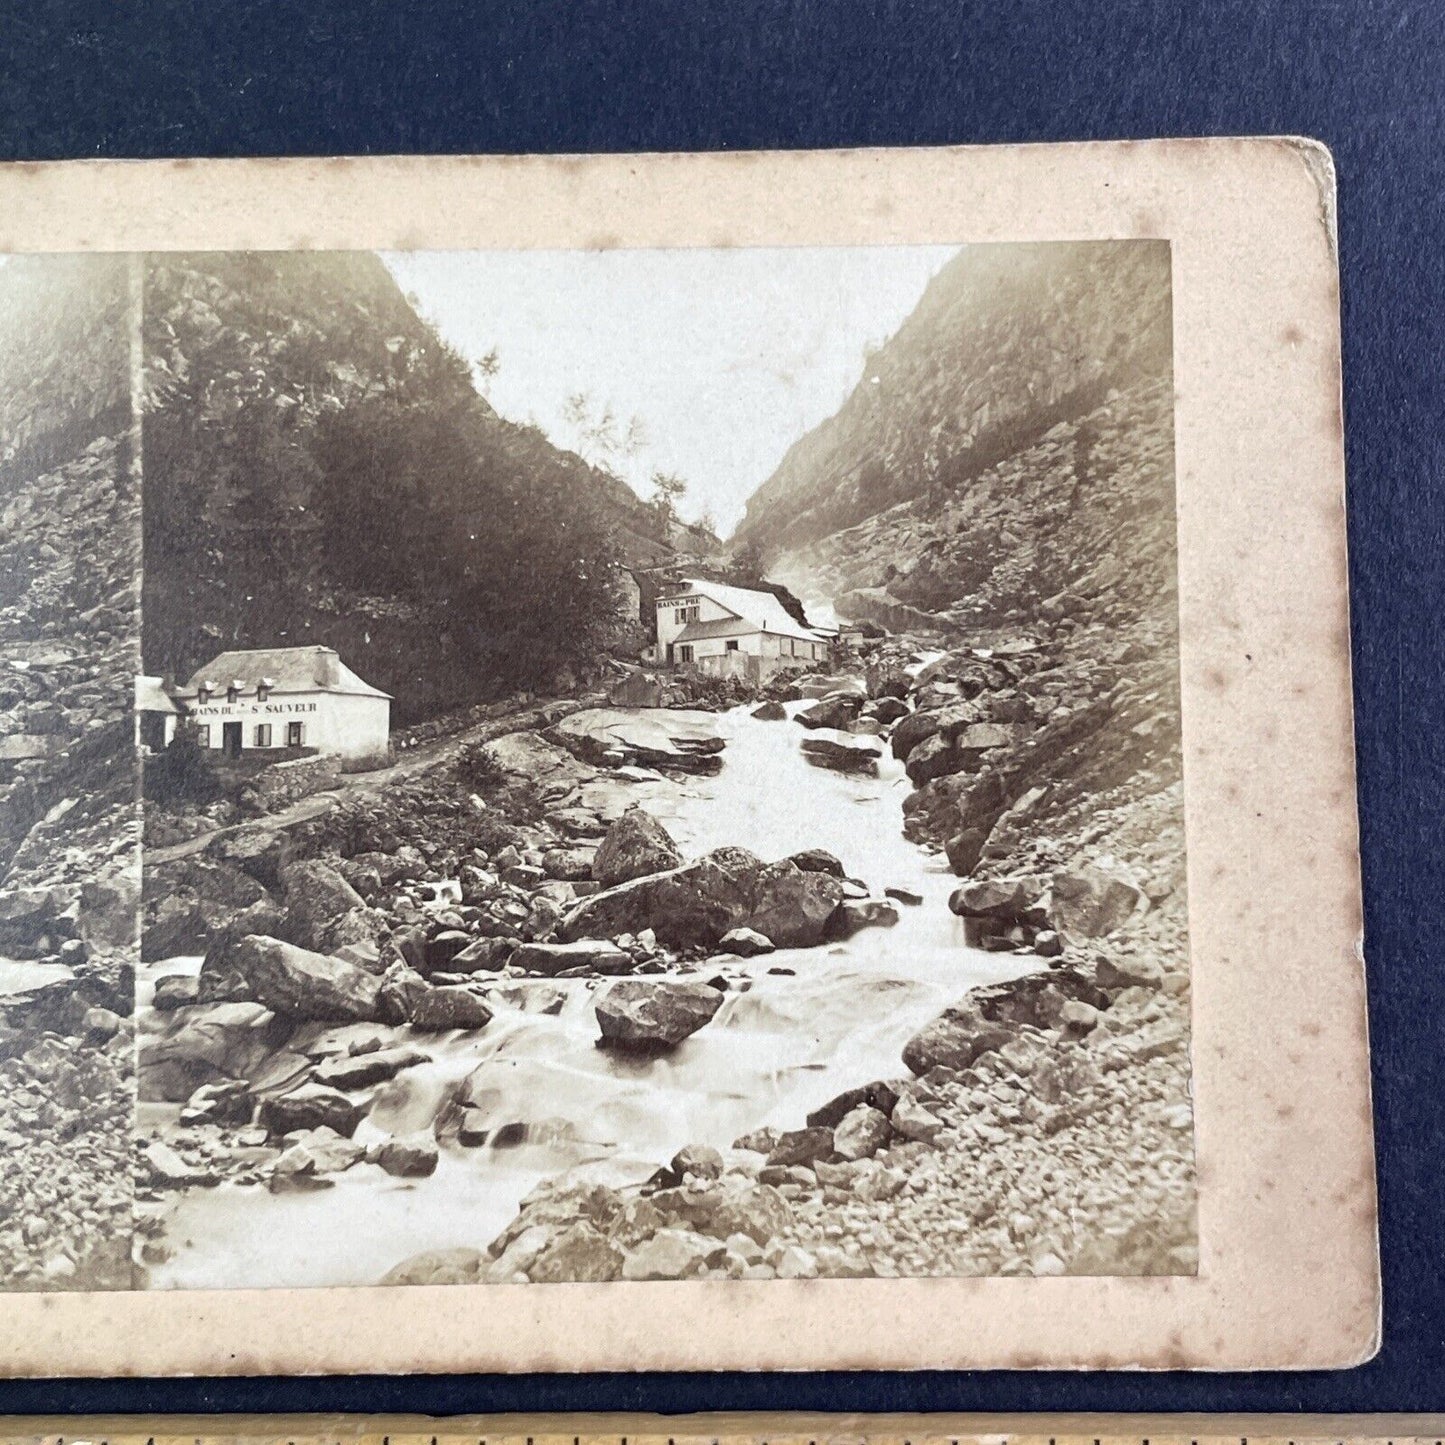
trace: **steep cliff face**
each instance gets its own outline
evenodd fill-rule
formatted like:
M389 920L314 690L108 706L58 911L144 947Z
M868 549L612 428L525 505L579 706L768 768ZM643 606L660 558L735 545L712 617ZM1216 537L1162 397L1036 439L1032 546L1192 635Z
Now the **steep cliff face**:
M667 528L623 483L552 446L538 430L504 421L474 389L467 364L419 318L375 255L357 253L150 256L145 276L145 653L148 670L183 676L225 647L326 643L364 677L397 697L394 719L404 723L521 686L545 682L556 670L586 662L616 618L615 563L664 561L675 549Z
M877 589L879 595L854 598L852 613L885 621L890 603L935 615L983 592L982 611L1003 605L1012 594L1024 604L1080 578L1078 525L1102 488L1115 493L1099 511L1152 513L1171 507L1169 256L1162 242L967 247L936 276L907 322L871 359L859 384L839 412L798 442L751 500L736 541L762 548L776 574L811 596ZM918 618L895 609L894 623Z

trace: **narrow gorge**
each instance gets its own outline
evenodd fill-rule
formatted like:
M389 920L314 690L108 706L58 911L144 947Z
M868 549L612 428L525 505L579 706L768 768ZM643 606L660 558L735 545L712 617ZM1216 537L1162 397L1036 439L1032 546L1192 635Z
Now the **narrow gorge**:
M227 1268L273 1283L929 1273L1189 1272L1195 1267L1173 526L1168 251L1150 247L1019 247L948 264L833 418L799 441L753 499L734 543L810 606L854 624L857 641L828 671L756 684L680 674L646 682L603 660L592 691L504 701L418 730L429 755L401 782L355 780L329 811L288 828L227 826L159 857L149 923L142 1118L156 1131L142 1152L144 1260L155 1285L222 1285ZM329 1251L358 1189L376 1194L365 1250Z
M613 457L587 459L487 399L486 376L375 255L166 255L35 276L29 302L11 296L3 492L11 565L0 614L1 702L0 1127L25 1142L0 1217L17 1285L149 1288L953 1275L1188 1274L1197 1269L1175 535L1169 248L1150 242L963 247L944 261L833 413L795 439L725 542L707 517L682 522L668 473L644 502ZM211 659L300 653L336 687L343 665L390 729L370 754L341 755L264 719L277 677L207 676ZM137 676L156 702L149 735L129 711ZM709 591L761 621L684 606ZM129 1263L103 1242L123 1224L134 1234ZM250 688L246 730L218 720ZM135 891L143 790L145 886Z

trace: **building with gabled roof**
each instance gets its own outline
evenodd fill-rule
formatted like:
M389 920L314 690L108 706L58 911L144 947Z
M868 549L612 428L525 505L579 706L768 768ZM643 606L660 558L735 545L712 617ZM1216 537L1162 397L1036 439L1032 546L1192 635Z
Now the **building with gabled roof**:
M201 745L234 756L271 752L278 758L314 751L356 759L374 757L388 750L390 696L366 682L342 662L334 649L322 646L226 651L195 672L182 687L171 694L195 729Z
M166 690L163 679L159 676L137 675L134 684L135 739L136 746L154 752L163 751L173 740L182 710Z
M830 649L830 633L799 622L772 592L695 579L686 579L656 599L657 639L655 659L672 666L689 666L705 672L763 677L779 669L806 670L826 663Z

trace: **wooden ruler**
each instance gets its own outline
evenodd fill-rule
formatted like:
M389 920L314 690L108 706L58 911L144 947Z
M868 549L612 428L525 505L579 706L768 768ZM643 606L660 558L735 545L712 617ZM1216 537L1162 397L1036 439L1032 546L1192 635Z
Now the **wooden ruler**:
M0 1417L0 1445L1304 1445L1445 1445L1445 1415L999 1415L817 1415L760 1413L680 1416L616 1415L510 1415L433 1418L417 1416L226 1416Z

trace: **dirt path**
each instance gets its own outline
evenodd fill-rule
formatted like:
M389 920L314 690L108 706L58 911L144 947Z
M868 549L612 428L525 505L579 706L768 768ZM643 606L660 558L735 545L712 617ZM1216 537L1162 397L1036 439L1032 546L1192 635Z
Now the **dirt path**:
M375 793L447 761L468 743L491 741L505 735L549 726L563 715L600 703L598 695L576 700L557 700L503 717L484 720L445 737L430 740L404 752L390 767L369 772L343 775L338 786L304 798L282 810L218 828L165 848L145 850L145 864L155 866L201 853L217 837L250 829L284 830L327 813L347 797Z

